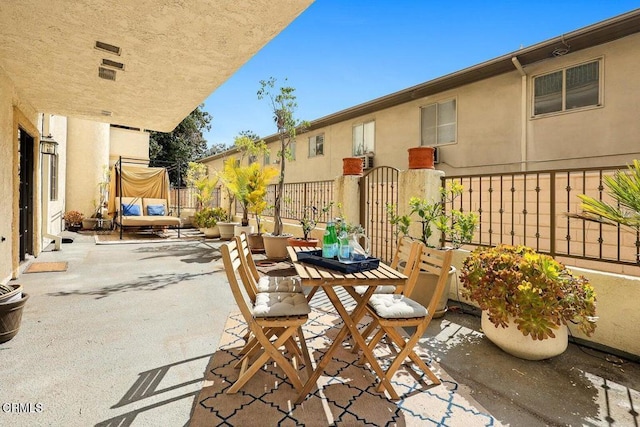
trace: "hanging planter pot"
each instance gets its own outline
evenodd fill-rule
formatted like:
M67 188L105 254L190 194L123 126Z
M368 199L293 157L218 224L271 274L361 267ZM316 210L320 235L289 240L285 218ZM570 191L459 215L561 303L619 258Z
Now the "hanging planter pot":
M350 157L348 158L343 158L343 175L363 175L363 159L359 157Z
M409 157L409 169L434 169L434 157L435 147L414 147L408 149Z

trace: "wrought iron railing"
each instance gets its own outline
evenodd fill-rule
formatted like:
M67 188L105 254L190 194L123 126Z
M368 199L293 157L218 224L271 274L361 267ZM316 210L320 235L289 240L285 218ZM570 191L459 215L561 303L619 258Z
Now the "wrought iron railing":
M608 225L572 218L567 214L581 212L579 194L584 194L613 203L604 186L603 178L626 166L609 168L571 169L443 177L443 185L449 185L454 181L464 185L464 194L454 202L457 209L476 212L479 217L479 223L472 244L490 246L502 243L516 245L520 244L532 247L538 251L555 256L613 263L632 266L640 266L640 234L622 227Z
M285 183L283 194L283 208L281 214L282 218L287 219L298 219L303 217L305 207L315 207L321 211L324 207L329 205L333 200L333 180L319 181L295 183ZM268 208L261 214L265 216L273 216L276 191L276 184L268 185L266 198ZM334 207L325 213L319 212L317 219L320 222L326 222L337 213L337 206L332 206ZM237 215L242 213L240 204L236 203L235 207Z

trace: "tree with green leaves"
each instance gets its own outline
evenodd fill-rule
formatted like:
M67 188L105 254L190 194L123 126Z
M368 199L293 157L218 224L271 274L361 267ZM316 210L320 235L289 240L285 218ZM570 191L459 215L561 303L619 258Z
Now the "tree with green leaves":
M276 190L274 208L274 225L273 236L282 236L283 226L281 215L283 200L285 172L285 160L290 160L292 156L290 150L291 143L295 141L297 134L305 131L309 125L307 121L300 120L295 117L295 112L297 108L297 104L295 92L295 88L288 86L284 86L276 87L276 80L273 76L266 80L261 80L259 89L257 95L259 100L266 99L270 104L280 143L280 148L277 154L280 166L280 172L277 183Z
M211 128L211 115L207 112L202 110L205 104L201 104L186 117L182 121L172 132L151 132L149 145L150 153L150 166L165 167L169 168L170 179L173 184L183 183L188 166L188 162L195 160L203 156L207 147L207 143L203 136L203 131Z

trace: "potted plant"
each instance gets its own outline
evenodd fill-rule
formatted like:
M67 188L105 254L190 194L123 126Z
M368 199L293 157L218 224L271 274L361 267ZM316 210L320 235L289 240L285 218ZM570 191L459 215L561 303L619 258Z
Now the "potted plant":
M445 188L441 188L440 197L434 201L413 197L409 200L409 214L398 216L395 205L387 204L386 208L390 223L397 227L396 231L398 236L403 235L420 241L429 247L445 249L444 244L445 235L449 237L453 249L459 249L463 244L471 242L477 225L478 219L476 214L472 212L466 213L458 209L445 210L445 206L454 206L454 202L463 193L463 187L460 183L454 182ZM438 277L430 273L421 271L417 282L410 297L427 307L434 293ZM451 266L449 274L449 279L433 317L438 318L444 316L447 310L448 296L452 280L456 272L455 267ZM417 237L411 236L410 231L417 231Z
M303 234L303 238L295 237L288 237L288 244L292 246L316 247L319 243L319 239L310 237L311 232L315 229L321 216L329 212L334 202L330 202L329 204L319 208L315 206L305 206L302 210L302 216L298 218Z
M103 165L103 178L98 184L98 198L93 200L93 204L94 210L90 218L83 218L82 223L82 228L93 230L111 229L111 220L105 217L104 213L107 207L110 178L111 173L108 165Z
M205 207L194 214L194 222L200 229L207 238L213 238L220 237L220 231L217 223L226 219L227 217L226 211L222 208L215 208Z
M566 349L568 340L567 322L575 323L589 337L595 330L596 297L593 288L585 277L573 275L565 266L548 255L540 254L525 246L500 245L495 247L477 248L464 261L461 276L464 296L477 303L482 310L482 327L487 337L506 352L525 359L536 360L552 357L561 353Z
M295 112L297 105L294 87L283 86L276 90L276 79L272 77L267 80L260 81L261 88L257 91L258 99L268 99L276 126L280 145L277 155L280 168L275 194L274 209L274 227L273 232L264 236L266 254L268 258L283 259L287 258L286 246L288 243L287 236L283 234L282 214L286 160L291 158L290 146L296 139L297 133L303 131L308 127L308 123L295 118Z
M25 304L29 297L27 293L22 292L22 285L0 285L0 343L8 341L14 337L18 333L22 317L22 312Z
M267 207L266 196L268 187L270 183L278 174L278 170L270 166L260 167L257 163L253 163L249 169L246 199L247 203L246 207L246 211L254 214L256 222L257 233L248 233L248 242L252 251L257 252L264 252L264 248L262 214Z
M82 228L82 221L85 215L80 212L75 210L71 210L64 213L63 218L65 221L65 226L67 230L77 232Z

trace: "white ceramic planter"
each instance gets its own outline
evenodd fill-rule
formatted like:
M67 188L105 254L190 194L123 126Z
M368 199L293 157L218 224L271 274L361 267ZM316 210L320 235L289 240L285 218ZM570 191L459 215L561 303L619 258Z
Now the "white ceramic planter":
M542 340L534 340L529 336L524 336L513 322L509 322L508 328L497 327L490 321L487 312L483 310L481 320L481 326L486 337L504 351L514 356L528 360L540 360L550 358L561 354L567 349L568 343L568 328L563 325L558 329L554 330L555 338L549 338Z
M217 225L213 227L200 228L201 232L203 232L206 238L216 238L220 237L220 231L218 225Z
M234 234L235 236L239 236L244 232L247 236L254 233L254 228L252 225L244 226L240 225L236 225L234 228Z
M438 279L437 275L430 273L421 271L414 288L411 293L410 298L418 302L425 307L428 307L434 294ZM433 317L435 318L439 318L444 316L448 308L448 304L449 292L452 280L457 271L455 267L451 266L443 294L442 295L436 306L436 310Z
M277 260L283 260L288 258L288 254L286 249L288 245L288 237L292 237L289 235L274 236L268 233L264 233L263 237L265 253L268 259Z
M218 222L217 225L219 229L220 234L220 238L223 240L229 240L233 239L234 235L234 230L235 226L239 225L239 223L233 222Z

